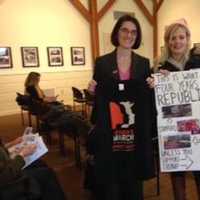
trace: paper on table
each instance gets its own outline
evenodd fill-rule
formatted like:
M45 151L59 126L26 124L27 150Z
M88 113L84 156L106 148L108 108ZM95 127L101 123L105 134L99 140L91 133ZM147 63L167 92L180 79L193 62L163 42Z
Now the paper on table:
M46 153L48 152L48 150L44 142L43 141L42 137L38 136L37 136L34 143L37 145L36 151L31 155L26 157L25 157L24 161L25 159L25 166L23 168L27 167L29 165L36 160Z
M23 136L29 134L31 134L33 129L32 127L26 127L24 131Z
M20 149L27 145L32 144L36 144L37 147L35 152L31 155L24 158L25 162L25 166L23 168L27 167L29 165L46 153L48 152L48 150L44 142L43 141L42 137L37 133L35 134L30 133L28 134L23 135L23 141L21 143L11 147L8 150L12 159L13 158L19 153Z
M50 88L48 89L44 89L43 91L46 97L51 97L55 96L55 89L54 88Z

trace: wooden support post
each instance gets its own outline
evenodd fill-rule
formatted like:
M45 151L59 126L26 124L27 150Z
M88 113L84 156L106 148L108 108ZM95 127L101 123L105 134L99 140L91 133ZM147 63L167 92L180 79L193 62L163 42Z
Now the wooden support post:
M156 59L158 55L158 29L157 14L157 10L156 12L157 8L157 1L155 0L153 0L153 20L154 18L153 27L153 58Z
M101 9L98 13L98 22L105 14L112 6L116 1L117 0L108 0L107 2Z
M79 0L69 0L72 4L82 15L89 23L91 18L89 11L83 6L83 5Z
M90 24L91 34L91 41L92 51L92 55L93 63L95 60L97 56L98 58L99 54L99 36L98 23L100 20L104 15L110 8L114 3L117 0L108 0L107 2L99 12L98 13L97 4L97 0L88 0L89 6L89 12L80 1L81 0L69 0L72 4L82 15Z
M150 13L144 4L141 0L134 0L134 1L141 10L142 12L145 16L151 25L153 25L154 21L154 19L152 15Z
M158 27L157 18L157 14L161 6L164 1L165 0L159 0L159 2L156 1L158 0L152 0L153 2L153 15L150 13L142 1L143 0L133 0L138 6L140 8L144 15L152 26L153 28L153 58L155 59L157 57L158 53Z
M88 1L90 2L89 4L90 8L91 20L90 27L91 25L91 38L92 50L92 54L93 60L94 62L97 56L98 58L99 54L99 37L98 24L97 7L97 0L91 0L93 1Z

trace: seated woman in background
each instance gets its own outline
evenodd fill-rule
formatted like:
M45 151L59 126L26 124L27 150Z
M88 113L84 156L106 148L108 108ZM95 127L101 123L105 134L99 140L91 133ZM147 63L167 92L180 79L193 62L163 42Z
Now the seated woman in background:
M23 147L19 150L14 158L11 158L8 149L13 146L21 142L23 137L20 137L4 145L0 139L0 187L16 181L20 179L20 177L26 176L30 181L28 186L28 190L31 191L31 195L35 195L38 196L38 199L45 200L56 200L54 199L64 200L66 199L54 172L54 171L47 166L43 165L39 166L33 163L33 165L23 169L23 167L25 164L24 158L33 154L37 147L35 144L30 144ZM19 181L18 185L21 183ZM8 190L9 192L9 187Z
M41 75L39 73L35 72L30 72L27 77L25 81L25 94L30 95L33 99L40 100L48 102L55 102L57 97L58 96L46 97L43 91L40 87L39 84Z

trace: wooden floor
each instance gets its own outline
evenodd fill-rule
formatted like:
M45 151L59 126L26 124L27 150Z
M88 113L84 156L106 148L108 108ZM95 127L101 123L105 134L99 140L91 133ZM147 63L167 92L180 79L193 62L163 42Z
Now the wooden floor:
M89 200L89 193L83 189L82 184L83 176L83 172L75 166L73 150L73 141L69 138L65 138L65 145L67 149L67 155L68 156L64 157L60 155L59 150L57 143L57 137L55 133L53 143L50 147L48 144L49 153L42 158L56 171L59 180L65 192L70 200ZM160 173L160 194L158 197L156 194L156 178L145 182L144 191L145 200L173 200L171 185L170 180L168 174ZM8 141L13 138L22 134L24 128L21 123L21 119L20 115L9 115L11 116L0 117L0 136L3 140ZM197 200L196 191L192 175L189 172L187 175L187 200Z

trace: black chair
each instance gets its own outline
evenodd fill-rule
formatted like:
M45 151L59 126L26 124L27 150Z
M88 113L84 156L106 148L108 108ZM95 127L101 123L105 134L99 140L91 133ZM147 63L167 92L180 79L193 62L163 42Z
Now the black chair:
M90 93L87 89L84 89L83 92L84 92L85 100L85 107L86 117L89 117L90 113L94 103L94 95Z
M76 166L81 168L81 153L80 149L81 143L80 141L86 141L88 136L88 133L91 127L91 125L88 120L83 119L80 115L72 111L70 111L63 114L63 115L60 119L60 123L58 124L58 128L60 140L60 148L65 154L64 143L64 136L66 135L74 140L74 153L76 164Z
M82 91L75 87L72 87L73 99L73 111L76 111L76 105L77 103L81 105L81 113L84 118L85 115L85 107L86 99L85 99L83 94Z
M33 181L33 180L26 176L22 176L22 177L8 183L9 184L1 185L0 188L0 199L3 200L39 200L40 198L40 191L36 182Z
M21 111L21 115L22 125L25 126L25 118L24 114L27 114L28 120L28 125L31 126L32 126L32 122L31 115L29 111L28 106L23 105L21 106L20 107Z
M21 112L22 125L24 126L25 124L24 112L27 112L28 120L28 124L31 128L32 124L32 116L34 116L36 121L37 131L39 128L39 119L37 113L36 114L32 108L33 104L33 101L29 95L24 95L17 92L16 95L17 93L16 101L19 106L20 106Z
M17 94L16 100L18 105L19 105L21 113L21 119L23 127L25 124L25 118L24 114L27 114L28 121L28 125L31 126L32 126L32 123L31 114L29 110L30 101L30 97L28 95L24 95L17 92L16 94Z

